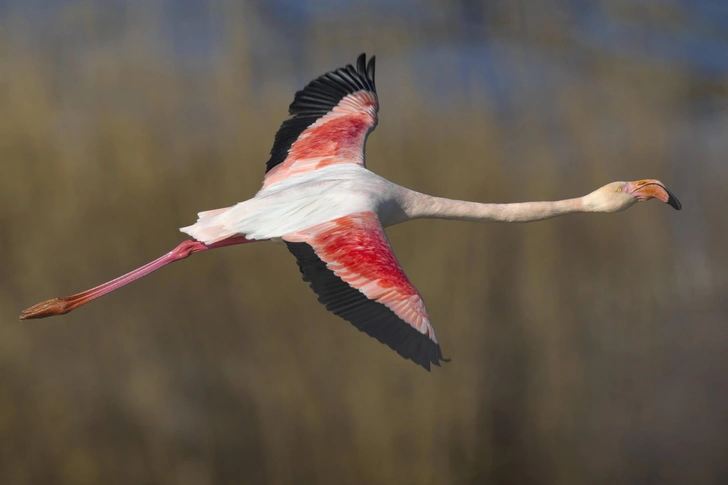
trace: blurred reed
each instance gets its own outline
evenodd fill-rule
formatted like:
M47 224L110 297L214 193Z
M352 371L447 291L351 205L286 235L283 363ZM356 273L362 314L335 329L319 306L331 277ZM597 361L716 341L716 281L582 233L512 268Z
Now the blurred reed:
M450 2L428 1L446 20L416 22L387 17L385 6L361 7L344 25L316 16L290 34L267 22L265 3L206 2L215 38L205 56L178 56L163 33L170 16L163 2L98 4L80 1L62 4L39 25L9 8L0 22L0 228L0 383L0 483L45 483L321 483L720 483L728 477L728 396L724 374L728 337L725 152L708 146L706 130L728 129L728 117L713 116L696 125L691 103L725 93L728 79L710 81L668 66L636 62L585 47L564 33L569 19L549 12L500 6L490 12L490 40L518 42L520 51L547 46L555 59L567 60L574 75L548 84L523 66L524 99L490 96L457 65L399 63L422 45L459 46L466 34ZM270 145L296 88L317 74L353 60L361 50L377 54L381 121L367 148L368 167L400 185L446 197L500 202L576 197L612 180L661 178L685 203L681 214L655 203L612 216L576 216L530 225L485 225L421 220L388 231L403 268L422 293L450 364L428 374L326 312L303 282L292 257L283 248L260 244L203 254L157 273L66 317L20 325L15 320L21 309L39 300L72 293L114 277L172 248L182 238L175 229L193 222L197 211L230 205L253 195L260 185ZM436 84L460 75L470 87L458 92L433 92L418 81L423 74ZM282 55L275 43L297 42L304 58ZM522 58L511 59L517 74Z

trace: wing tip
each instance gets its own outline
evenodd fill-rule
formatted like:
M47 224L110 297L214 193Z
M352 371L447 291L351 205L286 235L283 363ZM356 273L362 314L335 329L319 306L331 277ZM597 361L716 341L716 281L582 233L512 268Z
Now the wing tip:
M367 62L366 53L362 52L357 59L357 72L367 81L368 85L367 87L376 94L375 73L376 55L371 56Z
M441 363L450 363L451 359L440 358L431 360L421 361L415 360L414 358L404 357L408 360L412 360L416 364L424 368L426 371L431 372L431 365L434 365L438 367L442 367Z
M324 73L311 81L301 90L297 92L289 108L289 114L294 115L302 114L301 110L305 112L308 106L301 100L314 90L319 100L325 100L320 96L328 97L330 106L320 106L319 109L330 109L344 96L362 90L368 90L376 95L375 74L375 55L367 60L366 53L362 52L357 58L355 67L349 64ZM328 90L328 94L323 93Z
M366 72L366 53L363 52L358 56L357 61L357 71L360 73Z
M419 365L429 372L431 371L431 364L441 367L441 363L449 363L451 359L443 357L440 345L433 342L430 339L425 345L425 347L420 349L416 354L407 356L400 354L406 359L411 360L418 365ZM435 344L433 345L427 345L429 344Z

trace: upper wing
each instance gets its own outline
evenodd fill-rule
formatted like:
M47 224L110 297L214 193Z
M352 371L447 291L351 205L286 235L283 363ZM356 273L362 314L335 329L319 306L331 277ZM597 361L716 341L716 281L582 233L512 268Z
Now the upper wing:
M362 212L330 221L300 232L282 237L290 251L296 256L304 281L309 282L311 287L328 310L349 321L360 330L389 346L403 357L411 360L429 370L431 363L438 365L440 360L445 361L421 296L405 275L390 247L383 229L376 215L372 212Z
M371 58L367 65L365 53L358 57L356 68L351 65L327 73L310 82L303 90L297 92L289 110L291 118L283 122L276 135L270 158L266 166L265 186L297 173L305 172L336 163L349 163L364 164L364 147L368 133L374 129L377 123L378 101L375 84L375 57Z

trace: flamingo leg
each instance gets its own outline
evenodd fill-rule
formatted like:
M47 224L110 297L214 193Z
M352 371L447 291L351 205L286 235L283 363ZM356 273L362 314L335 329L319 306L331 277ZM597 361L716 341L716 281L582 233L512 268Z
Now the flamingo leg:
M237 236L207 245L195 240L184 241L170 252L143 266L103 284L85 291L70 296L51 299L32 306L24 310L20 316L20 320L33 319L65 314L93 300L120 288L173 262L186 258L195 253L227 246L247 243L256 241L247 239L241 236Z

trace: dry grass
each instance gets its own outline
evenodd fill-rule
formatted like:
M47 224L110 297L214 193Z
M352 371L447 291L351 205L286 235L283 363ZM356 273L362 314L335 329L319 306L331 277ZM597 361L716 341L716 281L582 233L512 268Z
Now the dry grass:
M414 81L423 73L444 83L456 74L441 66L394 65L418 42L438 36L443 44L459 39L458 25L435 26L390 22L374 28L366 12L348 29L331 28L323 18L302 29L306 60L261 56L275 46L251 45L246 29L261 24L258 9L212 2L211 13L227 20L212 54L202 67L171 62L158 27L163 10L125 8L122 15L79 2L63 9L46 32L68 40L52 48L9 13L0 28L0 228L0 436L0 482L16 484L215 483L706 483L728 477L725 364L728 336L725 152L711 147L711 133L725 132L726 116L700 117L688 109L706 84L689 73L591 52L553 28L536 27L529 15L504 9L495 22L498 37L523 42L522 51L548 44L558 59L569 59L575 76L539 88L539 79L520 78L533 98L507 99L507 113L472 80L472 88L441 103ZM450 364L428 374L326 312L301 280L293 258L282 248L261 244L201 254L63 318L17 324L19 310L39 300L78 291L131 269L173 247L197 211L224 206L252 195L261 183L266 156L296 84L365 50L377 52L382 120L367 149L369 168L402 185L443 196L484 201L510 201L577 196L613 179L661 178L684 200L681 214L654 203L612 216L577 216L531 225L487 225L420 220L388 231L399 259L424 296ZM728 85L714 81L706 97L725 91Z

